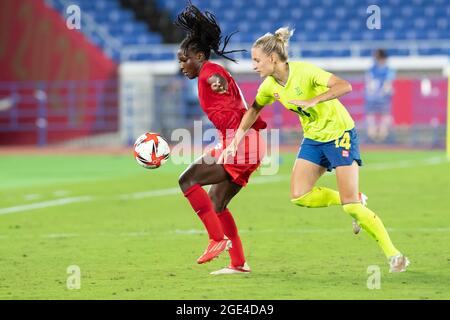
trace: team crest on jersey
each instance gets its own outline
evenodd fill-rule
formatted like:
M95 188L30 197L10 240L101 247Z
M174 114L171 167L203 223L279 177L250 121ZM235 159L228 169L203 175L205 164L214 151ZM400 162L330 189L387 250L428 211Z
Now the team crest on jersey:
M278 93L274 93L275 100L276 99L280 99L280 95Z
M347 150L342 150L342 156L345 157L349 157L349 151Z
M296 87L295 89L297 97L298 96L299 96L303 94L302 89L301 91L300 87Z

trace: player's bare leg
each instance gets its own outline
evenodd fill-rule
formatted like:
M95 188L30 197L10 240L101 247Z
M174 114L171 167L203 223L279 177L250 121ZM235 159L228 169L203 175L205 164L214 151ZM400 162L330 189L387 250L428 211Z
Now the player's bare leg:
M343 204L360 202L359 191L359 169L358 165L355 160L350 166L340 166L335 169L336 171L337 182L342 205Z
M234 183L227 179L227 180L221 182L217 184L212 185L208 193L214 205L215 211L219 213L224 211L231 200L243 187Z
M179 180L179 184L182 191L185 192L191 187L196 184L203 186L217 184L224 181L228 181L229 176L221 164L216 164L213 158L209 155L204 155L195 161L180 175Z
M297 159L294 164L293 171L291 177L291 199L299 198L300 197L311 191L314 186L320 177L325 173L326 169L323 167L311 162L304 159Z
M341 205L340 195L332 189L315 187L314 194L309 194L318 180L324 173L327 169L309 161L302 159L297 159L294 165L293 172L291 179L291 202L297 205L308 207L324 207L330 205ZM352 223L353 233L358 234L361 228L355 220ZM367 200L367 197L359 192L359 196Z
M310 208L314 208L327 207L331 205L341 205L339 194L336 190L324 187L320 187L314 186L319 178L320 178L327 169L314 163L303 159L298 159L294 166L291 184L291 203L300 206Z

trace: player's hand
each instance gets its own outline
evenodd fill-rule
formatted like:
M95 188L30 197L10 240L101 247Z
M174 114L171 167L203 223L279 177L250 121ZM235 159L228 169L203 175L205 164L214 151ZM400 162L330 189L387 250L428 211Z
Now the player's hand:
M233 157L236 155L237 151L237 143L235 139L233 139L231 143L225 148L219 157L217 163L219 164L223 164L230 155Z
M300 107L305 110L316 105L317 103L314 99L310 99L308 100L290 100L289 103L292 104L296 105L296 106Z
M226 89L220 82L218 78L216 81L211 84L211 89L215 92L222 94L226 93Z

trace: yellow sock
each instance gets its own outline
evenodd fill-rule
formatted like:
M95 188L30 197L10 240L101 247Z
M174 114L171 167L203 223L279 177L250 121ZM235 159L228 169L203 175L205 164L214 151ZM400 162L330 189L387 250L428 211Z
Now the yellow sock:
M386 256L388 258L392 256L400 254L400 252L395 248L390 239L389 235L384 226L380 218L372 211L360 203L351 203L343 205L344 211L350 214L361 226L364 230L368 233L376 240Z
M327 207L331 205L340 205L341 203L339 193L336 191L328 188L322 187L313 187L313 189L309 192L300 197L295 199L291 199L291 202L296 205L311 208Z

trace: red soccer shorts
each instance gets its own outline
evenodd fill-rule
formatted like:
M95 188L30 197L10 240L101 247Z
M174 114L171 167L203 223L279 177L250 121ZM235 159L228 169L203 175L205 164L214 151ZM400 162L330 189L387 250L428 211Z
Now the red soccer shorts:
M266 151L266 142L259 132L253 129L250 129L242 140L238 147L237 153L234 157L230 156L226 159L224 159L223 167L231 177L233 183L243 186L247 184L251 174L259 167ZM219 143L212 149L208 153L213 157L217 159L221 154L224 148L224 143ZM231 142L233 135L229 135L226 140L225 145Z

